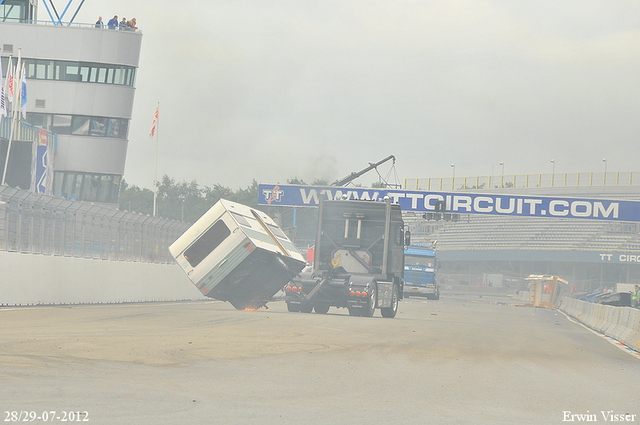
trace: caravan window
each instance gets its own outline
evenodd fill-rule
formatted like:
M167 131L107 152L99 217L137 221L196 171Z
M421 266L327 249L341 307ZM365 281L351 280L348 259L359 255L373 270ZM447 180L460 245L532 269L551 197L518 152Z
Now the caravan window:
M251 226L249 222L246 217L243 216L234 212L231 212L232 217L235 219L237 223L243 226L248 227L250 228Z
M224 241L231 233L229 229L223 221L219 220L211 227L193 244L185 251L184 256L191 266L195 267Z
M287 237L282 230L278 227L271 224L267 223L267 227L268 226L270 231L278 238L286 240L288 238Z

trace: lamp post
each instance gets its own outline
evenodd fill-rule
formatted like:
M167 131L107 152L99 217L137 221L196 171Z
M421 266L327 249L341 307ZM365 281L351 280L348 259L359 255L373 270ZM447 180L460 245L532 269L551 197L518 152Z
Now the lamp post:
M503 184L504 176L504 162L500 162L499 164L501 165L501 188L504 188L504 182Z
M454 190L455 176L455 164L452 163L450 166L451 166L453 171L452 172L452 190Z
M553 159L551 159L552 167L552 179L551 181L552 185L550 186L554 186L555 168L555 160Z
M607 166L607 162L606 158L603 158L602 160L604 163L604 168L603 181L603 185L606 185L606 180Z

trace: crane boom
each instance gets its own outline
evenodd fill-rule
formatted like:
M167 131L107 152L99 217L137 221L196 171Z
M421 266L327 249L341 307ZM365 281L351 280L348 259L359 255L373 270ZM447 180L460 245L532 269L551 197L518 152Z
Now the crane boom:
M352 181L371 170L376 168L380 165L392 159L395 164L395 156L391 155L387 157L376 163L369 163L369 166L357 172L353 172L347 176L332 183L331 186L343 186Z

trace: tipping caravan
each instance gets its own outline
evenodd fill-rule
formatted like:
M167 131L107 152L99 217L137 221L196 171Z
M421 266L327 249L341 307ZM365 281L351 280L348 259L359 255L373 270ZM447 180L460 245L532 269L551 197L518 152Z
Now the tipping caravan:
M244 205L221 199L169 247L170 252L196 287L206 296L229 302L237 309L255 309L265 306L282 287L303 269L306 264L304 258L295 246L269 216L263 212Z

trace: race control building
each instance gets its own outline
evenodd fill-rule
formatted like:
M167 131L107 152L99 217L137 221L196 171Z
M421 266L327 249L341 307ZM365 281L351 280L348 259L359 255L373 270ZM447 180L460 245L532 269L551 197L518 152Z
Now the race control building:
M64 23L45 3L47 20L38 20L38 2L30 0L5 0L0 6L0 42L3 72L5 74L10 55L15 64L19 52L26 65L28 90L26 122L57 134L54 158L53 196L69 199L112 204L117 204L119 187L123 177L128 143L128 133L134 98L136 77L143 33L136 29L117 30L69 21Z

